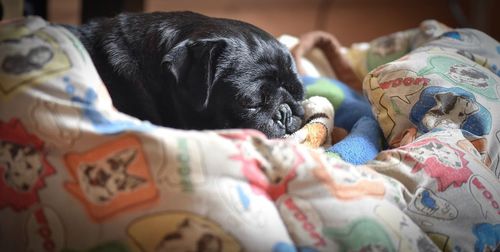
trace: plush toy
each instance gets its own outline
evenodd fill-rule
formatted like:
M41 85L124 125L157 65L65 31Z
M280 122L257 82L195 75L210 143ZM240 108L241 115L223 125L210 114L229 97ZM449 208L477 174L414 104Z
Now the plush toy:
M331 146L331 135L334 123L334 109L331 103L326 98L318 96L313 96L303 101L302 105L304 109L304 118L305 122L302 128L292 134L284 137L290 140L313 148L322 147L327 147Z
M291 50L305 86L307 98L303 104L306 115L306 124L298 131L288 137L295 141L311 147L323 147L330 156L337 157L354 164L363 164L372 159L382 150L382 137L380 128L372 113L370 103L361 93L361 80L354 72L348 61L342 52L342 46L333 35L319 31L312 31L301 36L297 45ZM319 77L308 76L301 64L305 54L314 49L319 49L327 59L337 79L328 78L327 76ZM326 113L332 118L317 116L329 110L326 108L333 108L332 112Z
M350 163L357 164L363 164L375 157L381 149L381 132L376 120L371 117L361 117L352 128L350 134L343 128L334 127L334 109L331 103L326 98L318 96L313 96L303 101L302 104L305 114L305 122L303 127L299 130L290 135L285 136L286 139L314 148L322 147L332 156L338 157Z
M326 149L327 153L334 154L345 161L356 165L363 164L375 158L382 148L382 136L380 128L377 121L372 117L361 117L355 124L349 134L338 142Z

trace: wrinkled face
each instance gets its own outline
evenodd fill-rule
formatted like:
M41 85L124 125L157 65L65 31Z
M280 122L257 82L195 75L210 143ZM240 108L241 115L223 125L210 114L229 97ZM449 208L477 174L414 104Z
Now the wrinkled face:
M303 88L289 50L271 35L260 29L249 24L234 20L205 18L195 28L189 27L183 28L194 32L178 40L173 47L167 50L161 61L163 75L160 83L167 83L167 92L171 99L165 99L165 95L157 92L151 94L157 101L161 108L162 125L186 129L211 129L250 128L260 130L269 137L274 138L295 132L300 128L304 114L301 104L304 94ZM171 117L168 113L176 115Z
M299 129L303 120L304 112L300 103L304 95L303 87L295 68L291 55L285 47L274 41L270 43L262 43L252 48L239 48L233 57L233 64L226 68L219 71L220 78L215 85L209 105L214 110L216 127L221 128L253 128L261 131L269 137L273 138L292 133Z

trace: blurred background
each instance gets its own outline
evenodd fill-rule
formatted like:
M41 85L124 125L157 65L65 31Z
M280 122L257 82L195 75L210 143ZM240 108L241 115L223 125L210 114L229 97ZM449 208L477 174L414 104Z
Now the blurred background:
M122 12L142 12L188 10L199 12L211 16L230 18L249 22L263 29L276 36L286 34L297 36L312 30L322 30L335 34L344 46L352 43L369 41L379 36L406 29L417 27L420 22L426 19L435 19L453 27L472 27L483 31L500 41L500 18L497 12L500 8L500 0L23 0L0 0L2 4L2 13L3 19L11 18L22 15L39 15L53 22L60 23L79 24L99 16L112 16Z

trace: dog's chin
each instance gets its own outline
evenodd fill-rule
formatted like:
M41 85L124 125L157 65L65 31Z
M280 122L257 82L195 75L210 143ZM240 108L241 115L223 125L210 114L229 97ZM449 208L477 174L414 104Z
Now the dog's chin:
M247 128L251 128L256 129L260 131L265 134L269 138L279 138L285 136L286 134L290 134L300 129L302 121L300 117L296 116L291 116L289 120L286 122L286 126L282 121L278 121L271 119L269 119L263 122L254 122L246 124L242 127Z

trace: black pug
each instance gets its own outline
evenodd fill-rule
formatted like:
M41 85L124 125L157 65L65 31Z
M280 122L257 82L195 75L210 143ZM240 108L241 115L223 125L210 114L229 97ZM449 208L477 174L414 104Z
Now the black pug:
M253 128L261 131L269 137L279 137L298 130L301 125L303 112L300 102L303 98L304 92L291 55L286 47L269 34L254 26L240 21L218 18L214 18L191 12L157 12L149 13L121 14L115 17L96 20L80 26L65 26L80 39L88 51L113 100L114 105L118 110L143 120L164 126L185 129Z

